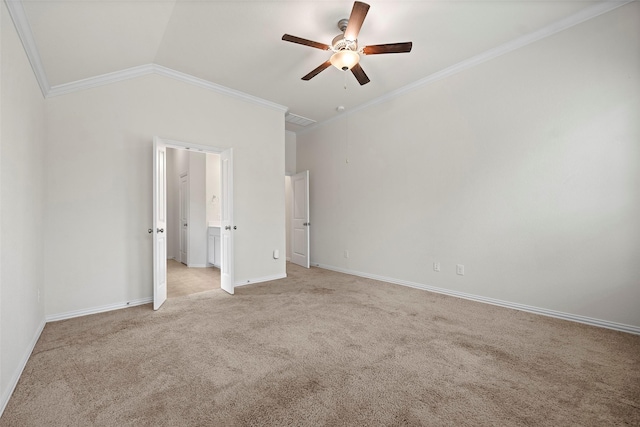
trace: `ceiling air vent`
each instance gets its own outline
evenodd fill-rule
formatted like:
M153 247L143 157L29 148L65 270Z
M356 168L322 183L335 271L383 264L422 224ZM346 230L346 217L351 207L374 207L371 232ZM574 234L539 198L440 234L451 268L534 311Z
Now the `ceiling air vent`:
M316 121L311 119L306 118L295 114L289 113L287 113L285 117L285 121L289 123L295 124L301 126L307 126L317 122Z

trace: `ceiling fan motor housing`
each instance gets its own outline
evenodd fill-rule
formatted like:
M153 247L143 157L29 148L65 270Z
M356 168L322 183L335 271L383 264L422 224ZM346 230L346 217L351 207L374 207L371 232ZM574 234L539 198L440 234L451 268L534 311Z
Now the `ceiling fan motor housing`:
M349 18L344 18L340 20L339 20L337 25L341 32L344 33L348 25Z
M343 34L340 34L333 39L332 44L332 50L336 52L342 50L350 50L357 51L357 41L352 41L345 39Z

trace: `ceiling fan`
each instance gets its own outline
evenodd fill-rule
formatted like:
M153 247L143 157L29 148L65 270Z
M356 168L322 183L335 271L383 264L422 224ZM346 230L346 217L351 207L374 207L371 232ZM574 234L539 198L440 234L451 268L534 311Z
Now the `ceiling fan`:
M357 38L360 30L370 6L364 2L355 1L349 18L340 20L337 27L343 32L335 37L330 45L325 44L286 34L283 35L282 40L315 48L334 52L331 58L304 76L301 80L309 80L327 68L331 65L344 71L350 70L361 85L371 82L359 63L360 55L368 55L411 52L412 42L395 43L365 46L359 49Z

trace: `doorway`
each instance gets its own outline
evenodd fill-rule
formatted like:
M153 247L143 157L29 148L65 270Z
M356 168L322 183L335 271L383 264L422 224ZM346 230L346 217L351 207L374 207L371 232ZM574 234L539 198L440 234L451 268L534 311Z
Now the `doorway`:
M220 155L167 147L167 157L167 297L172 298L220 288L220 263L215 261L215 253L220 257L219 239L215 241L211 239L211 235L219 233L220 211Z
M206 220L206 168L204 159L195 160L198 155L214 154L219 156L218 176L220 184L217 196L210 199L219 204L218 225L220 231L220 243L219 253L220 265L218 286L233 295L234 288L233 237L232 233L233 211L233 172L232 149L223 150L207 146L203 146L154 137L153 216L155 226L153 251L154 301L154 309L158 310L167 297L167 281L171 279L167 274L167 259L179 260L178 266L184 262L187 268L202 268L209 271L207 260L207 230L212 224ZM188 168L171 161L167 158L168 150L175 150L182 158L187 160ZM167 193L175 186L174 190L182 189L180 195L172 197ZM167 251L168 241L172 242L171 252ZM176 250L176 242L182 243L180 250ZM212 287L216 285L216 279L211 279ZM198 173L203 179L194 179ZM171 208L171 215L166 211Z

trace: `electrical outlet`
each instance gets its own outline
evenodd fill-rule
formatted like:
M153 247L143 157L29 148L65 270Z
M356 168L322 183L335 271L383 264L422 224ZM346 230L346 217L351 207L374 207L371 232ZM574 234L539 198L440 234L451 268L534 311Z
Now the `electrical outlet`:
M350 251L346 250L344 252L344 258L347 258L348 260L349 256L349 252Z
M433 266L434 271L439 272L440 272L440 264L439 262L435 262L434 261Z
M456 271L458 275L463 275L465 274L464 269L464 265L460 264L457 264L456 267Z

